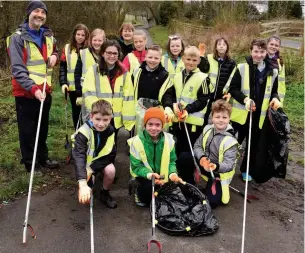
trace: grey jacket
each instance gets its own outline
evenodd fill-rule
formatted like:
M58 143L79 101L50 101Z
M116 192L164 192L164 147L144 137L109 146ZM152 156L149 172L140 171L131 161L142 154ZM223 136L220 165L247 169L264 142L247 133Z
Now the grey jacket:
M199 161L203 157L208 157L211 161L211 162L216 164L216 172L221 173L228 172L235 168L237 160L238 152L238 143L230 148L224 153L224 157L223 162L219 163L219 150L221 141L223 140L225 136L229 136L235 139L232 126L228 125L225 131L221 133L222 132L216 133L213 123L212 125L208 125L204 128L203 132L200 136L195 143L194 148L194 152L195 156ZM207 140L205 153L202 146L203 144L203 134L208 132L207 131L212 128L213 129L209 136Z

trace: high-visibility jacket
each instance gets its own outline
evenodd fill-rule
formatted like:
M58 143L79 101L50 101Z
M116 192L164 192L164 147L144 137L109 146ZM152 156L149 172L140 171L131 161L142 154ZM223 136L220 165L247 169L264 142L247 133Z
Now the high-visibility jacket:
M210 66L208 74L210 79L210 83L209 88L211 93L212 93L216 90L217 90L220 74L221 69L223 62L219 65L219 62L214 58L213 54L208 54L207 57L208 61ZM230 84L232 77L231 79L229 78L225 86L225 87ZM223 89L223 93L225 90L226 89Z
M93 129L90 128L87 124L83 124L71 137L72 142L72 146L74 147L75 137L78 133L82 133L87 139L88 140L87 145L88 146L87 153L87 160L86 167L88 168L92 163L94 161L98 159L111 153L115 144L115 138L114 140L115 135L114 133L110 136L108 138L105 145L100 151L97 155L95 152L95 142Z
M107 75L103 75L99 73L99 68L97 64L95 64L89 68L86 75L82 89L85 108L86 110L86 114L89 115L93 103L100 99L103 99L107 101L112 105L114 120L114 126L117 130L124 125L125 128L130 131L135 123L135 109L134 92L131 79L131 76L129 72L125 72L125 73L116 78L113 92Z
M70 44L66 44L65 47L65 51L67 66L67 80L69 87L69 91L75 91L75 87L74 74L75 68L77 63L78 55L75 49L74 48L71 52L70 48Z
M135 101L138 101L138 87L139 81L142 71L142 69L141 68L137 68L133 71L134 83L133 85L135 93L134 98L135 96ZM165 93L167 90L168 89L173 86L173 82L171 81L169 77L164 81L164 82L161 87L159 93L158 97L158 101L161 103L162 98Z
M27 53L27 58L25 64L29 73L29 77L33 80L36 85L43 85L45 76L47 73L47 85L51 87L52 76L53 68L51 68L47 69L47 63L44 59L40 51L37 46L34 42L24 40L24 47ZM47 37L49 36L45 36L47 52L47 58L48 58L52 55L53 51L54 44L54 40L53 36ZM7 48L9 48L10 44L10 39L12 35L6 39ZM15 34L21 35L21 31L17 31Z
M285 66L280 64L280 59L277 59L279 68L278 81L278 95L283 107L283 104L286 92L285 75Z
M96 61L89 49L90 48L88 48L80 50L80 55L82 62L82 71L81 84L82 86L85 78L86 73L91 66L97 63L96 62Z
M223 204L227 204L229 202L230 198L229 186L232 180L235 173L235 166L231 171L223 173L219 173L221 186L222 190L222 198L221 200ZM237 141L234 137L230 136L225 136L221 142L220 141L219 152L219 159L218 164L222 163L224 159L224 155L227 150L236 145L238 145ZM204 132L203 133L203 139L202 146L204 151L206 150L207 146L207 141L209 136L212 132L214 128L211 128ZM207 181L208 181L208 177L202 174L202 178ZM237 156L236 159L238 158Z
M133 73L136 68L140 67L140 63L138 59L133 53L129 53L127 56L130 64L130 68L129 72L132 73Z
M193 71L193 75L189 78L185 84L183 84L183 76L182 72L176 74L173 80L174 85L176 94L177 102L182 104L183 110L187 105L192 103L197 100L197 93L201 86L203 89L203 93L208 95L209 91L206 84L207 74L203 73L197 68ZM203 126L204 122L204 115L206 111L206 106L204 109L198 112L190 113L184 122L194 125L192 126ZM192 127L192 131L195 131L196 127Z
M168 55L164 55L163 57L162 55L161 63L164 68L169 72L169 77L172 78L174 77L176 73L182 72L182 71L185 67L184 63L181 58L175 67L174 65L173 65L171 60L169 56L168 58Z
M274 74L273 76L267 76L267 78L264 96L263 102L262 104L260 117L259 124L259 128L261 129L263 125L269 105L273 84L277 75ZM245 109L245 106L241 104L233 98L231 120L240 124L243 125L245 124L249 112ZM238 69L240 73L241 77L241 91L245 96L250 97L250 89L249 70L249 66L246 62L242 64L238 64Z
M164 175L164 181L167 182L168 180L169 172L170 156L170 152L174 149L175 143L172 135L168 133L164 132L164 146L162 154L161 162L160 175ZM139 136L138 135L128 140L128 143L130 147L130 153L137 159L142 161L145 167L152 171L151 172L151 173L155 173L151 167L148 162L147 155L145 151L144 146ZM139 175L137 175L130 169L130 173L132 177L136 177Z

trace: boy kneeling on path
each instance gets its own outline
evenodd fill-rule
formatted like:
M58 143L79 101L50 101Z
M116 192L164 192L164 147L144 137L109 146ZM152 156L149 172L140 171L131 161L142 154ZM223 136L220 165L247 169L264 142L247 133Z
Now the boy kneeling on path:
M151 199L152 176L155 175L155 182L157 185L161 185L168 181L169 179L174 182L184 183L182 179L178 177L175 163L176 159L175 148L174 149L175 143L171 134L161 131L165 123L165 117L164 112L161 108L153 107L147 110L144 116L144 127L145 129L136 136L128 140L128 144L130 145L130 153L131 175L138 181L139 185L136 189L135 194L135 201L137 206L145 206L150 203ZM160 175L164 175L164 180L160 180Z
M229 124L230 120L230 116L232 109L231 105L223 100L217 100L212 106L212 125L208 125L204 128L203 132L197 140L194 146L194 154L199 161L200 165L204 170L202 170L202 177L207 181L206 194L211 206L214 208L221 203L226 204L230 201L229 185L233 178L238 156L238 143L234 135L234 131L231 125ZM214 180L211 175L212 170L216 179Z
M89 203L90 199L92 183L91 175L96 173L101 171L104 175L100 195L100 200L109 208L117 208L117 203L112 198L109 193L109 189L113 182L115 174L114 160L116 156L116 152L114 128L110 123L113 113L112 108L110 103L102 99L93 103L90 115L90 119L85 122L76 132L72 137L73 147L73 151L72 151L75 162L75 167L76 177L78 181L79 189L79 202L83 204Z

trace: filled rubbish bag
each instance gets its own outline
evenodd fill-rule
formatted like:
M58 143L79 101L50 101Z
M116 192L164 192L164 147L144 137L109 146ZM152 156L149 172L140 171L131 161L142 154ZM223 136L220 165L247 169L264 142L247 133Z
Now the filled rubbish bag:
M212 234L216 232L219 227L218 222L214 215L213 215L208 201L206 197L199 189L192 185L187 183L184 185L170 182L165 184L157 191L156 204L156 214L157 226L166 233L172 235L180 235L199 236Z
M147 98L140 98L137 103L136 108L136 116L135 131L135 135L140 132L143 128L144 117L146 110L152 107L162 107L161 103L159 101Z
M290 123L287 116L281 108L276 111L269 107L267 114L263 127L256 155L256 165L251 170L250 166L250 174L254 179L258 183L263 183L269 180L273 177L281 178L285 178L286 174L286 170L288 159L289 148L288 148L290 129Z

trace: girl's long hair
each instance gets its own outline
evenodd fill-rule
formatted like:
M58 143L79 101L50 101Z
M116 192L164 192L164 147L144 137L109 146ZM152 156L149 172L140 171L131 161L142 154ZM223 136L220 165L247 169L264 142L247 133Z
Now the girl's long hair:
M101 56L99 64L99 70L101 74L106 75L108 74L108 67L106 62L103 56L103 55L108 47L113 46L117 48L118 54L118 59L115 64L115 67L114 67L116 71L115 72L121 71L121 68L119 62L120 57L121 53L121 48L119 44L116 40L108 40L104 42L101 48L100 54Z
M185 49L185 45L180 35L170 35L167 43L166 48L167 53L172 60L174 57L170 50L170 45L171 41L176 40L180 40L181 42L181 51L179 55L179 57L182 57L183 54Z
M223 40L227 46L227 50L226 51L225 56L224 58L228 60L232 59L231 58L230 54L229 53L229 47L230 49L228 41L223 37L221 37L215 40L215 42L213 52L213 56L216 60L219 56L217 50L217 45L219 41Z
M70 38L70 43L69 41L70 47L70 52L71 54L72 50L76 50L77 53L79 53L79 50L82 49L87 48L89 46L90 36L89 30L87 26L83 24L77 24L74 28L72 35ZM85 33L85 39L83 43L82 44L81 48L78 48L77 43L75 38L77 31L82 30L83 30Z

